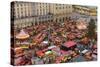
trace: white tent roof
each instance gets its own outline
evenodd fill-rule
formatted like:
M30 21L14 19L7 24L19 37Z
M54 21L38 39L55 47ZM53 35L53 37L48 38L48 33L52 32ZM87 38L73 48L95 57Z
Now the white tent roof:
M26 32L22 29L19 34L16 35L16 38L19 39L25 39L29 37L29 34L25 33Z

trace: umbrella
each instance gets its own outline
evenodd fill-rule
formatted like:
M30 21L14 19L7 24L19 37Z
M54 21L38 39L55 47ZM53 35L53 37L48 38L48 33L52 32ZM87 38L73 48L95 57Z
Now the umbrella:
M64 46L65 46L69 48L77 44L75 43L77 42L71 41L67 41L69 42L65 42Z
M48 41L44 41L41 43L48 44Z
M47 55L53 53L51 52L53 51L48 51L44 53Z
M49 49L56 48L56 46L51 46L49 47L47 48Z
M89 51L86 49L81 52L84 54Z

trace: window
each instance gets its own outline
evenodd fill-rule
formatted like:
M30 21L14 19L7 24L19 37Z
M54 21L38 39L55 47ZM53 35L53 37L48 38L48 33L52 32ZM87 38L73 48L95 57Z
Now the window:
M22 4L19 5L22 6Z
M31 16L29 12L28 15L29 16Z
M17 4L17 7L19 7L19 4Z
M26 9L25 11L25 17L27 14Z
M21 17L19 15L19 14L17 14L17 18Z
M17 15L19 15L19 11L18 10Z
M70 6L69 7L70 9Z
M23 8L21 8L21 11L23 11Z
M56 4L56 6L59 6L59 4Z
M56 9L58 9L57 6Z
M24 3L24 6L26 6L26 3Z
M37 14L38 16L38 11Z
M61 9L61 7L58 8Z
M19 11L19 8L17 8L17 11Z

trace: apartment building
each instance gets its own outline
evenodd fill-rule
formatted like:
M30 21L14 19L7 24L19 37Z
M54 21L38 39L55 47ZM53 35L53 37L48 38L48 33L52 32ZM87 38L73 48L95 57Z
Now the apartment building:
M51 3L53 4L49 3L40 3L36 2L38 3L34 2L33 3L31 2L20 2L14 1L13 8L11 8L12 10L12 17L14 20L14 24L15 28L21 28L37 24L44 22L52 22L50 21L59 22L63 22L68 16L68 15L72 13L73 9L72 5L60 4L59 4Z
M50 11L54 16L54 21L57 22L61 22L62 20L62 23L65 19L66 21L66 19L69 15L70 14L71 14L73 10L72 5L60 4L54 4L50 5Z
M15 1L11 3L13 4L11 10L12 10L12 14L10 15L12 15L11 19L14 19L14 23L15 29L16 27L19 28L30 26L32 25L33 22L34 24L35 19L33 18L35 15L35 9L34 11L35 6L34 3L28 2L19 2ZM31 23L30 24L30 22L31 22Z
M35 5L36 9L35 7L36 17L37 15L36 20L35 22L39 23L44 22L51 22L49 21L53 20L53 16L54 15L50 14L50 5L52 4L46 3L35 3Z

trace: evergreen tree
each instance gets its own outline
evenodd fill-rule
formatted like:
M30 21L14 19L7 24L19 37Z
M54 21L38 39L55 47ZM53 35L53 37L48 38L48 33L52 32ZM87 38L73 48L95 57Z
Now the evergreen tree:
M95 29L96 27L94 19L91 19L89 23L88 28L87 36L91 39L93 39L95 35Z

